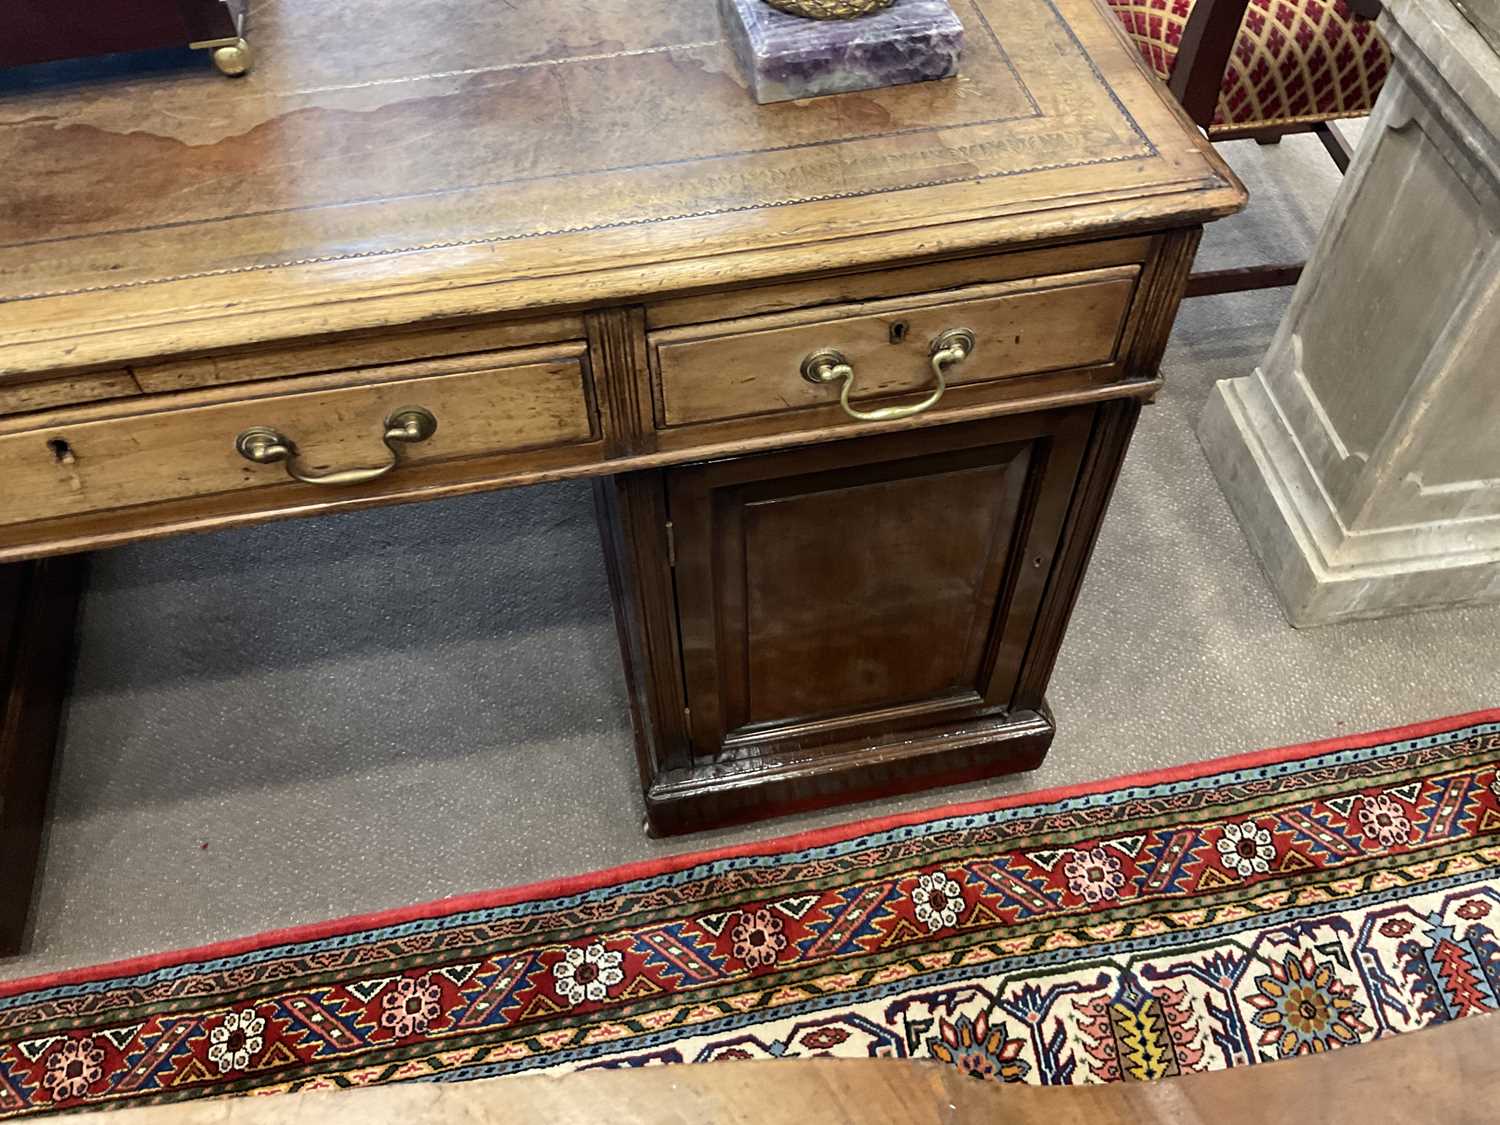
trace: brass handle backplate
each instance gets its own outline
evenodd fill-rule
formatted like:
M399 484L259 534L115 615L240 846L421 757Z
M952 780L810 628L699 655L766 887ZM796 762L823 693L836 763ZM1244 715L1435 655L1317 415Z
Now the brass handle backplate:
M431 412L421 407L407 407L394 412L386 419L383 439L391 454L387 464L366 468L358 468L320 474L307 471L299 463L300 454L295 443L277 430L267 427L251 427L237 436L235 448L241 456L257 464L284 462L288 475L299 482L331 486L360 484L382 477L397 467L400 461L399 445L426 442L437 430L437 420Z
M906 418L922 413L936 405L946 392L946 369L963 361L976 349L976 337L969 329L959 328L944 331L933 340L930 349L930 361L935 383L935 389L922 401L910 405L887 407L864 411L850 405L849 398L854 385L855 373L853 366L841 352L830 348L816 351L804 358L801 369L804 379L816 384L826 384L841 380L840 405L850 417L860 421L885 421Z

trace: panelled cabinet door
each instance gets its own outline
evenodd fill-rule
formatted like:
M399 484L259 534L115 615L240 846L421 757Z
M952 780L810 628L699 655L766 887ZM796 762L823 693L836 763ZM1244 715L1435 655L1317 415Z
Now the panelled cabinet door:
M1012 698L1090 433L1094 408L1082 407L695 466L669 474L669 507L678 546L675 571L692 756L695 764L826 756L893 735L1003 714L1015 704Z

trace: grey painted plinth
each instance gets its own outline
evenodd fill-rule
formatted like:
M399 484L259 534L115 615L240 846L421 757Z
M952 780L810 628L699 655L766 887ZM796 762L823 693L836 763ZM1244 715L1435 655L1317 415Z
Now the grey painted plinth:
M1381 25L1394 50L1394 68L1292 302L1260 367L1250 376L1218 383L1199 426L1199 438L1221 486L1293 624L1301 626L1500 599L1500 55L1446 0L1388 0Z
M889 8L870 15L844 20L814 20L782 12L761 0L719 0L723 24L755 100L762 104L946 78L957 74L965 30L947 0L898 0Z

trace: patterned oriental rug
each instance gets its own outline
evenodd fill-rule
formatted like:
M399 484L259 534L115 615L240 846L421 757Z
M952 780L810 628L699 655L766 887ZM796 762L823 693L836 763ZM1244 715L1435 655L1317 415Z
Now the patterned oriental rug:
M0 986L0 1116L229 1094L723 1059L821 1055L935 1058L980 1078L1053 1084L1149 1079L1334 1049L1496 1007L1500 983L1500 709L1431 723L1096 784L911 815Z

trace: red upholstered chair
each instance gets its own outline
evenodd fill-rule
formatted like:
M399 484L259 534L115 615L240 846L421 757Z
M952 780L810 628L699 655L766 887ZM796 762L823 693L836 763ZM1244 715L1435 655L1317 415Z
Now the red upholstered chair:
M1380 13L1377 0L1276 0L1107 0L1148 64L1169 87L1192 119L1214 140L1250 138L1271 145L1288 133L1315 132L1343 171L1347 168L1351 151L1331 122L1369 114L1390 68L1390 54L1372 19ZM1188 285L1189 296L1295 284L1301 264L1258 266L1196 274Z

